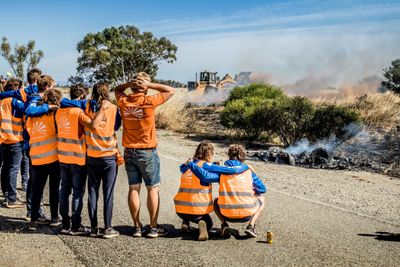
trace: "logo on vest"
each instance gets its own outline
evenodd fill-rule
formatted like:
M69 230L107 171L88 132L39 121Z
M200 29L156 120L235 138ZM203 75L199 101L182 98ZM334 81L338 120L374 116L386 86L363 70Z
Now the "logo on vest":
M33 124L31 136L34 137L46 135L47 132L46 125L43 124L43 122L36 122Z
M57 127L58 125L58 132L60 133L64 133L69 134L71 131L71 125L69 120L67 116L63 115L58 122Z
M143 109L139 108L129 107L125 107L123 112L124 118L124 119L129 120L142 120L143 118Z

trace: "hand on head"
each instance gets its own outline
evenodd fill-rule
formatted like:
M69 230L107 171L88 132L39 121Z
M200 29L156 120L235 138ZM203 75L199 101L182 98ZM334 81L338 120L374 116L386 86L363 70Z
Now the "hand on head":
M143 92L147 90L148 89L149 81L145 80L146 79L137 78L130 82L130 84L131 88L135 89L140 92Z

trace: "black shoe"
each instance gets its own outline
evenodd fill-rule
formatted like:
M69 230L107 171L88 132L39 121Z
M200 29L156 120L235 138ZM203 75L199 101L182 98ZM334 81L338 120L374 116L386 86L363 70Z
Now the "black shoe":
M101 236L101 234L98 228L96 227L92 227L90 233L90 237L97 237Z
M229 225L225 223L226 224L222 224L221 227L221 237L225 238L229 238L231 234L230 233Z
M104 230L103 238L106 238L107 239L119 236L119 232L115 230L111 227L108 228Z
M26 206L24 202L23 202L18 199L16 201L12 202L7 202L6 207L11 209L18 208L24 208Z
M77 228L72 228L70 232L71 235L76 236L90 235L91 234L91 230L88 228L82 225L81 225Z
M183 220L182 223L181 228L181 232L184 233L189 233L190 231L190 225L188 221Z
M37 222L33 221L35 222L30 222L28 226L28 230L34 232L36 232L38 227L38 226Z
M61 221L58 217L56 218L52 218L50 223L50 227L56 227L60 225L61 225Z
M248 237L252 237L253 238L257 237L257 235L255 231L255 226L252 226L249 224L246 229L245 232L246 233Z
M71 230L69 229L71 228L65 228L63 227L60 232L60 234L67 235L69 235Z
M142 237L142 228L140 227L134 227L133 237Z
M51 224L52 221L45 216L43 215L44 216L40 216L36 222L37 222L37 224L43 225L47 225Z
M200 241L204 241L208 240L208 232L206 222L204 220L200 220L198 224L199 230L199 235L198 240Z
M149 233L148 232L147 237L151 238L155 238L167 235L168 233L166 229L162 228L161 228L158 224L156 228L150 228Z

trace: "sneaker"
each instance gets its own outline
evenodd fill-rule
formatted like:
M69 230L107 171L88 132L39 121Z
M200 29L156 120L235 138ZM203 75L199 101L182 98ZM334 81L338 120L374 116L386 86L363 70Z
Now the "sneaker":
M245 232L248 235L246 236L253 237L257 237L257 235L255 231L255 226L252 226L249 224L246 229Z
M30 222L28 226L28 230L33 232L37 231L38 226L37 222L33 221L35 222Z
M183 222L182 220L181 231L183 233L189 233L190 231L190 226L189 222L184 220Z
M28 211L24 219L29 222L31 221L31 213L29 212Z
M142 235L142 228L140 227L134 227L133 236L134 237L141 237Z
M11 209L14 208L23 208L25 207L25 203L21 201L18 198L16 201L12 202L7 202L6 207Z
M60 234L67 235L71 234L70 233L70 229L68 227L68 229L63 227L61 230Z
M200 241L204 241L208 240L208 232L206 222L204 220L200 220L198 224L199 230L199 235L198 240Z
M257 235L255 231L255 226L253 226L249 224L246 229L245 232L247 235L248 236L253 238L257 237Z
M115 230L111 227L108 228L104 230L103 238L106 238L107 239L119 236L119 232Z
M227 238L230 237L230 232L229 225L225 223L226 224L222 224L221 227L221 235L223 238Z
M50 227L56 227L60 225L61 225L61 221L58 217L56 218L52 218L50 223Z
M90 235L91 231L90 229L82 225L79 226L79 227L75 229L76 228L72 228L70 232L71 235L75 236Z
M92 227L90 233L90 237L97 237L101 236L101 234L99 230L100 229L96 227Z
M155 238L167 235L168 233L166 229L162 228L161 228L158 224L156 228L150 228L149 233L148 232L147 237L151 238Z
M43 216L40 216L36 222L37 222L37 224L43 225L47 225L51 224L52 220L48 219L46 216L42 215Z

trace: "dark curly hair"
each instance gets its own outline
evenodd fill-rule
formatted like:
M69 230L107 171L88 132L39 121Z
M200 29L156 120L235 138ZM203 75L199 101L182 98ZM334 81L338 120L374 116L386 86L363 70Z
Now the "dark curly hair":
M246 158L246 152L245 148L241 145L237 144L232 144L231 146L230 144L228 151L228 155L230 160L239 160L240 162L244 162Z
M44 103L51 105L55 105L60 106L60 102L62 97L62 95L60 91L56 89L50 89L45 91L43 96L41 100L39 101L39 105L43 104Z
M32 68L34 69L29 70L27 74L27 79L29 84L32 84L37 83L40 78L41 78L42 72L41 70L37 68Z
M42 75L38 81L37 80L38 86L38 91L41 93L45 91L47 87L50 87L55 85L55 81L51 76L47 75Z
M83 96L83 98L86 98L88 90L88 88L84 85L81 83L77 83L79 84L75 84L70 87L70 98L72 99L76 99L80 97L81 96Z
M211 160L214 154L214 148L212 144L210 142L206 141L202 141L197 147L195 153L193 157L196 159L201 160L203 160L208 161L206 160Z

